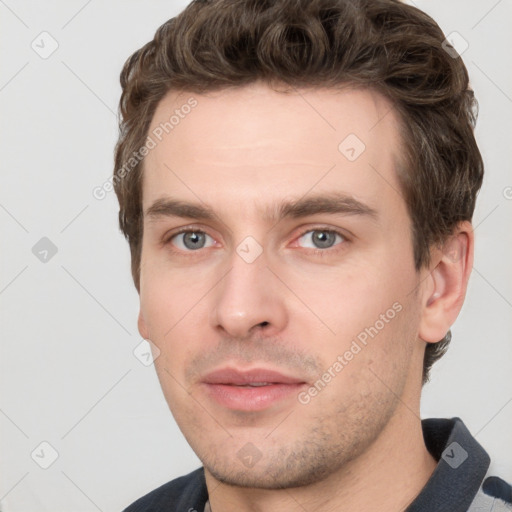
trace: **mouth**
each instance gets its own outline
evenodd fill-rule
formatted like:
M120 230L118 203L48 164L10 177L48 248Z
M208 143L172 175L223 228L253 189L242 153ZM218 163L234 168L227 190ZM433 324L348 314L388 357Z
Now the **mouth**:
M234 410L245 411L260 411L294 396L307 384L304 380L286 375L272 370L259 368L246 371L242 371L231 368L223 368L207 375L203 380L203 384L209 397L223 407Z

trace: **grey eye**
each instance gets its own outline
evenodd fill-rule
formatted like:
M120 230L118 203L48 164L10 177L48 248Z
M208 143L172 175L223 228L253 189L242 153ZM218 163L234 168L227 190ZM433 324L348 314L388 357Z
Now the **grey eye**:
M182 250L187 251L192 251L204 248L207 245L205 245L207 237L214 241L206 233L199 231L184 231L186 232L179 233L173 236L172 239L173 244Z
M337 236L342 242L343 238L339 233L334 231L323 229L315 229L307 232L298 239L301 240L310 240L312 244L315 244L309 248L320 249L327 249L332 247L335 244Z

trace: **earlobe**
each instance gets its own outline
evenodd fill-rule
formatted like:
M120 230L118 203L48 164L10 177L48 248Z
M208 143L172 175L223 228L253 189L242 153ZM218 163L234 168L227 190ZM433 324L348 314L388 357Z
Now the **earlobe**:
M438 249L434 252L432 260L434 265L426 279L423 287L422 312L418 335L424 341L434 343L442 340L456 319L462 307L473 262L474 237L472 226L467 220L458 226L451 238L447 240L442 249Z
M149 333L149 329L148 329L144 318L142 312L142 310L139 311L138 320L138 330L140 334L145 340L149 340L150 338Z

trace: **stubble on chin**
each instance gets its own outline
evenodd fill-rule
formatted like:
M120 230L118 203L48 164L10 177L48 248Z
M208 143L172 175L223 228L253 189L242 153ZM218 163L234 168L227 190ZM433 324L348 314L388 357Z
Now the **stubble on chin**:
M348 469L350 462L362 455L379 436L395 412L399 399L395 394L383 387L375 394L355 397L348 406L340 405L328 419L324 416L311 416L305 425L294 411L274 432L267 437L263 436L249 440L246 435L243 442L227 436L220 444L213 443L194 450L202 461L206 470L218 481L231 486L264 489L280 489L301 487L314 484L340 472ZM260 452L261 457L253 467L247 467L237 454L246 443L252 445ZM295 429L293 434L285 429Z

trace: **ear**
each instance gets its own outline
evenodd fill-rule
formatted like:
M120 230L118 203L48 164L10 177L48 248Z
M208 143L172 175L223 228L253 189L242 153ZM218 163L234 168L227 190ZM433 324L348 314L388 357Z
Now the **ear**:
M143 316L142 309L140 309L139 312L137 326L138 324L138 330L140 334L145 340L149 340L150 339L149 330L147 327L146 323Z
M470 222L464 221L457 226L452 235L446 242L441 249L435 249L432 255L432 264L422 287L422 312L418 335L424 341L434 343L443 339L456 319L462 307L464 301L470 274L473 266L474 240L473 228Z

